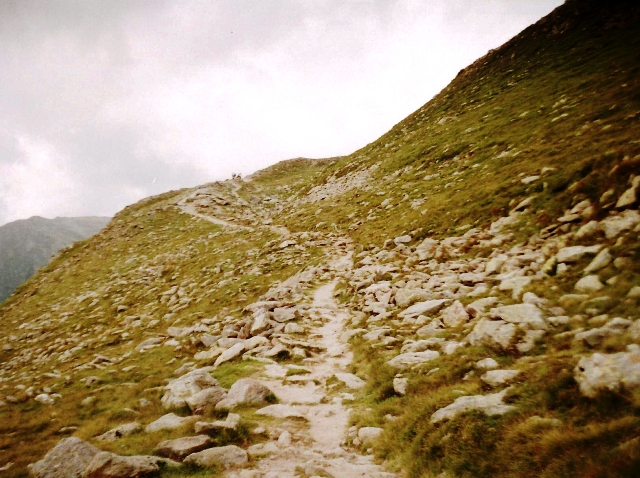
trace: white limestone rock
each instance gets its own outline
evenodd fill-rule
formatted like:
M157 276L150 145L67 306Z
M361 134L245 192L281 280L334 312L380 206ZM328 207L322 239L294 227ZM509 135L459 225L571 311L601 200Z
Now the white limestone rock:
M202 451L191 454L185 458L184 463L191 464L205 468L221 466L227 468L244 465L248 462L248 453L244 450L234 445L226 445L228 446L210 448Z
M600 222L600 228L608 239L612 239L617 237L623 232L631 229L640 223L640 214L638 211L629 209L618 215L609 216Z
M54 448L47 452L44 458L32 464L28 465L29 475L35 478L58 478L81 477L94 456L100 452L100 450L76 437L70 437L59 441Z
M422 289L414 288L401 288L396 291L395 296L395 302L398 307L405 308L417 302L425 301L429 298L429 294L426 290Z
M538 307L533 304L525 303L527 304L519 304L497 307L490 310L489 315L495 318L500 318L506 322L516 324L523 328L530 328L536 330L547 330L547 325L543 317L542 311Z
M496 320L480 319L466 339L471 345L484 345L490 347L498 347L503 349L507 349L515 336L516 330L516 325L512 323L508 323L502 320Z
M569 263L576 262L586 256L590 255L594 255L598 253L603 247L602 245L596 245L592 246L575 246L567 247L560 249L556 255L557 263Z
M210 437L206 435L197 435L160 442L155 448L154 453L169 458L180 461L190 454L206 449L211 445L212 441Z
M249 378L243 378L236 381L229 390L225 398L219 401L216 405L216 409L221 410L230 410L240 405L259 406L266 404L268 397L273 395L272 391L266 386L257 380Z
M349 388L354 389L359 389L363 388L366 384L366 382L360 378L353 374L349 373L334 373L335 377L342 382Z
M519 370L509 370L504 369L500 370L492 370L485 373L480 377L481 380L490 386L495 387L506 384L514 379L520 372Z
M577 292L588 293L595 292L603 289L604 285L600 281L598 275L589 275L582 278L575 284L575 289Z
M219 386L213 386L205 389L186 399L186 403L194 414L203 415L210 411L214 410L217 404L227 396L227 390Z
M640 346L634 344L627 347L628 351L612 354L595 353L590 357L581 358L574 370L574 378L578 383L581 391L585 396L593 398L602 390L618 391L622 388L630 390L640 387Z
M165 392L161 400L162 404L165 409L179 408L187 406L186 399L196 394L206 388L217 386L218 382L209 374L208 369L196 369L176 379L169 382L165 387Z
M459 397L451 404L443 408L436 411L432 416L430 421L435 424L444 420L454 418L458 415L471 410L478 410L490 416L501 415L515 409L515 406L505 405L503 402L504 397L509 389L506 389L498 393L486 395L466 396Z
M442 312L441 319L445 326L450 327L457 327L462 325L469 320L469 315L462 304L456 300Z
M169 413L152 422L145 427L145 432L150 433L162 430L171 430L180 428L199 420L202 417L198 416L179 417L173 413Z
M451 301L448 299L438 299L434 300L430 300L417 303L406 309L398 314L401 317L415 317L421 315L428 315L437 312L445 306L445 305Z
M613 257L610 253L609 249L606 248L601 250L598 254L593 260L585 269L583 273L586 274L590 274L598 271L606 267L613 261Z
M476 368L478 368L482 370L490 370L497 369L499 366L498 362L496 361L492 358L486 358L476 362Z
M389 366L402 370L434 360L440 356L440 352L429 350L425 350L427 351L400 354L387 362Z

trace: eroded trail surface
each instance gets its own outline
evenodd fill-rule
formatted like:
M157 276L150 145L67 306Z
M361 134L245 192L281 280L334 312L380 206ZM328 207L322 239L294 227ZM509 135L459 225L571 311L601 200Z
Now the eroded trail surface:
M373 460L372 456L362 455L345 445L348 423L349 411L343 403L353 399L352 393L365 384L361 379L347 372L352 356L347 344L340 340L345 321L349 319L348 310L338 305L333 295L338 278L350 268L351 260L349 254L333 259L327 275L333 276L329 282L319 286L310 294L306 304L300 305L307 323L313 324L308 337L316 346L317 354L311 358L305 359L303 367L274 364L267 366L264 375L258 378L274 392L281 407L282 416L264 425L271 440L249 448L257 470L263 478L282 478L299 476L303 473L308 476L361 477L395 477L395 474L384 472ZM228 477L250 476L244 472L228 472ZM337 393L331 389L338 387L344 391L343 383L350 392Z

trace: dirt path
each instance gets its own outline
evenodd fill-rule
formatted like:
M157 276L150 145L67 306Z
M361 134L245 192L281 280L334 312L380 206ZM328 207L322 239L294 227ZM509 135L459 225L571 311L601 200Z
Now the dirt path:
M287 367L279 364L272 364L266 368L266 377L260 381L272 389L281 404L287 405L304 416L304 420L298 419L287 419L276 425L273 442L265 446L265 457L253 456L256 463L255 469L262 473L262 478L278 478L299 477L303 471L308 476L314 476L390 478L397 475L385 472L374 462L372 456L362 455L344 445L347 432L349 412L342 401L353 398L351 394L364 384L359 378L346 372L353 358L347 344L339 340L345 323L349 316L348 311L337 304L333 296L336 280L321 286L314 291L311 303L306 306L306 320L314 325L308 337L322 347L322 351L303 365L311 373L287 377ZM331 389L336 383L335 376L339 376L353 387L349 392L332 393ZM343 257L332 264L338 273L341 268L350 265L350 257ZM227 477L243 476L232 472Z

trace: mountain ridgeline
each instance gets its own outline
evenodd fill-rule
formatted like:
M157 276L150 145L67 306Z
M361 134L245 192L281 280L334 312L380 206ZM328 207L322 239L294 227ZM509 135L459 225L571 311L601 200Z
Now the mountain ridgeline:
M0 393L0 468L4 476L58 476L395 477L635 477L640 475L640 110L640 7L636 2L571 0L459 73L448 87L380 138L348 156L323 160L297 159L282 162L249 176L161 194L125 208L97 235L68 247L1 304Z
M47 264L53 255L74 242L86 239L96 233L108 224L110 218L100 217L79 217L47 219L37 216L24 220L19 220L0 226L0 302L7 298L18 286L29 278L41 267Z

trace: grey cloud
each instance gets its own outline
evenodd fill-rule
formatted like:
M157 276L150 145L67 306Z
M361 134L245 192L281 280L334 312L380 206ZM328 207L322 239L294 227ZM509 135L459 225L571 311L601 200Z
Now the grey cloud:
M138 197L227 177L233 172L248 173L286 157L347 154L372 140L436 93L458 70L556 6L560 1L465 0L418 2L407 0L268 0L143 0L2 0L0 8L0 175L0 224L27 215L110 214ZM48 202L35 200L40 189L47 188Z

